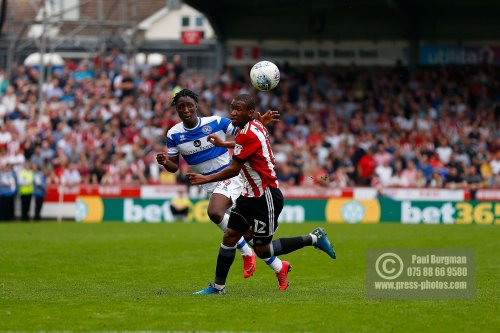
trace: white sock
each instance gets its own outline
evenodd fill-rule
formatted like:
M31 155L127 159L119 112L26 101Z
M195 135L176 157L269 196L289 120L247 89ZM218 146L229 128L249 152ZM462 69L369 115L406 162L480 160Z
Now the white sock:
M274 256L271 256L273 257L263 259L270 268L272 269L277 273L281 271L283 264L282 266L282 262L278 257Z
M312 245L315 245L317 242L317 236L315 234L311 233L308 235L311 235L312 239Z
M250 256L254 253L253 252L252 250L245 240L244 237L241 237L239 241L237 243L237 248L240 250L241 254L241 255Z
M221 290L226 286L224 285L215 284L214 282L214 286L217 290Z
M252 251L251 249L242 236L241 238L237 243L237 247L240 251L242 256L243 255L248 255L248 256L252 255ZM224 214L224 216L222 220L217 226L224 232L228 231L227 230L228 223L229 219L229 215L228 214Z
M221 222L217 224L216 224L223 232L227 231L228 222L229 220L229 216L228 214L224 214L224 216Z

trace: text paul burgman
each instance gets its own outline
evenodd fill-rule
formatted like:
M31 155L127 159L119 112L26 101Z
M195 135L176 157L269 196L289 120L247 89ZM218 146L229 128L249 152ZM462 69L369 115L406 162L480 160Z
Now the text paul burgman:
M457 264L467 264L467 256L448 256L436 255L432 255L427 254L427 255L411 255L412 264L442 264L446 265Z

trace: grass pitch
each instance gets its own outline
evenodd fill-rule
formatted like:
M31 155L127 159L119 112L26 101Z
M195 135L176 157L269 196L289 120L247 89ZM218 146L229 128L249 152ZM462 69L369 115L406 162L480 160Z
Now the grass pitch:
M38 224L0 223L0 330L7 331L145 331L309 332L493 332L499 328L499 251L500 227L472 225L324 225L339 255L335 262L324 253L309 248L281 257L292 262L293 269L289 276L291 285L286 292L279 291L274 273L259 258L255 275L249 279L242 278L242 261L238 254L229 276L226 295L197 296L191 293L207 286L213 278L216 258L222 234L219 229L209 224L133 224L115 223L99 225L84 225L72 223L42 223ZM447 301L367 300L365 296L365 253L369 248L432 247L474 248L476 257L476 296L471 300ZM286 237L308 233L318 224L281 225L276 237Z

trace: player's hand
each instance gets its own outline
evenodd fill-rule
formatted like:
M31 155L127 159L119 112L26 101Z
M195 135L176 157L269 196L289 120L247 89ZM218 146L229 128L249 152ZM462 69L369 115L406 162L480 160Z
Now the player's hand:
M206 176L200 174L194 173L186 173L186 175L189 179L192 184L195 185L199 185L207 183L206 178Z
M211 143L215 146L220 147L224 147L224 142L218 135L214 134L211 134L207 137L207 141Z
M158 164L164 166L166 163L168 159L168 158L165 153L161 152L156 155L156 159Z
M265 126L274 121L280 121L280 116L279 111L269 110L263 115L261 115L258 111L256 114L257 120L258 120Z

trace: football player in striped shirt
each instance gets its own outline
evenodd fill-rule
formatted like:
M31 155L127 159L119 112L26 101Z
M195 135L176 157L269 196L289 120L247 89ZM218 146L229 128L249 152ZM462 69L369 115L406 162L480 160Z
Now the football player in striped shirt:
M235 135L237 130L228 119L217 116L203 117L198 116L199 103L197 94L188 89L183 89L174 96L172 103L182 121L168 130L166 139L168 154L160 153L156 155L157 162L170 172L177 172L179 165L179 154L183 157L193 171L206 175L210 175L226 168L232 162L227 148L214 146L212 142L207 140L209 135L214 135L225 139L226 135ZM242 178L238 175L219 182L208 183L202 186L209 196L209 205L207 211L209 217L222 231L226 232L229 219L227 211L233 205L243 189ZM244 264L243 274L246 279L253 275L256 267L256 256L242 236L237 242L236 247L240 250ZM279 113L275 111L268 111L264 116L256 115L266 124L279 118ZM275 270L276 264L268 261L268 265Z
M331 258L335 259L336 255L331 244L322 228L317 228L307 235L289 238L282 238L272 241L273 236L278 226L278 218L283 208L283 196L279 188L275 170L275 163L267 129L260 121L254 119L256 105L253 96L246 94L235 96L231 104L231 115L232 124L240 129L235 138L235 142L222 142L218 136L210 136L209 140L217 146L226 147L235 147L231 165L222 170L212 174L187 173L192 184L198 185L230 179L241 173L245 179L245 188L231 211L227 230L224 235L219 251L217 262L214 282L196 294L224 294L226 281L231 266L234 260L238 240L244 235L252 235L255 253L261 258L271 258L275 256L292 252L307 246L313 246L327 253ZM288 273L291 267L287 261L280 261L280 270L276 273L281 290L285 290L288 286Z

